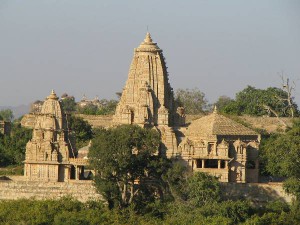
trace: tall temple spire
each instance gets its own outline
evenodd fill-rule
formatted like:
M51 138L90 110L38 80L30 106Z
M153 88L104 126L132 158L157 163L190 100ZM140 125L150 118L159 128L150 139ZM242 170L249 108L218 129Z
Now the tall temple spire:
M122 123L129 124L134 123L144 125L148 124L151 125L172 125L176 112L174 105L174 99L173 90L168 81L168 74L166 65L162 51L153 41L149 32L147 32L143 41L136 50L129 70L128 79L115 113L114 120L117 123Z

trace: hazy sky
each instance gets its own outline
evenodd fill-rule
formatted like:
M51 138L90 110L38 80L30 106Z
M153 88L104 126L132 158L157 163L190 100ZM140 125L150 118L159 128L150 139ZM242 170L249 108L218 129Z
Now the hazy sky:
M79 101L85 93L88 98L93 98L97 95L101 98L115 98L115 92L122 90L127 78L130 63L133 56L133 50L144 38L148 25L154 41L163 49L167 63L171 85L174 89L198 87L206 96L209 101L213 102L221 95L234 97L235 93L250 85L260 88L272 86L280 87L281 80L278 73L282 71L292 80L298 81L295 96L298 104L300 104L300 0L274 0L231 1L169 0L121 0L117 1L83 0L43 0L0 0L0 105L15 105L26 104L38 99L44 99L53 88L60 95L65 92L75 96Z

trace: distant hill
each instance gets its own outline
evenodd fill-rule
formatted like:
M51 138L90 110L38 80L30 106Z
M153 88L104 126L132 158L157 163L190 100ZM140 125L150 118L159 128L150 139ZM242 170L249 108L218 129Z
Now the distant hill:
M22 105L18 106L0 106L0 110L9 109L11 109L13 112L15 120L16 119L28 113L29 113L30 107L30 105Z

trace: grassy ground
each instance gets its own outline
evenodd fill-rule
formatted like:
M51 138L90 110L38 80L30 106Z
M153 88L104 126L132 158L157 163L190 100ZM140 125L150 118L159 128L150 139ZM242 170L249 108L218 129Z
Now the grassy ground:
M5 167L1 167L0 170L0 176L4 176L17 175L22 175L24 174L23 167L25 166L21 165L12 165Z

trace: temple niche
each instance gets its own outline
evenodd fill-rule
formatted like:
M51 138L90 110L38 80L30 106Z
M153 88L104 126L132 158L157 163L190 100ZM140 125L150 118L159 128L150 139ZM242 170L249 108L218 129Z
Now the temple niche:
M130 67L127 81L118 104L116 110L113 120L115 124L137 124L143 127L157 127L161 134L163 144L161 150L170 157L177 154L177 141L173 127L176 126L180 126L185 124L185 118L184 109L181 107L177 109L174 103L174 94L169 82L167 69L164 57L160 48L152 40L150 33L147 33L145 38L138 48L135 49L133 59Z
M223 182L235 182L239 183L254 182L258 182L258 170L259 166L258 157L258 151L260 140L260 135L248 128L218 113L216 107L213 113L191 122L191 123L186 132L185 135L178 148L179 156L188 166L192 171L206 172L212 175L219 177L219 180Z
M77 158L77 151L75 147L75 138L71 135L68 122L68 116L63 111L60 103L54 91L45 99L40 112L36 115L35 120L32 139L27 143L24 169L24 176L31 180L57 181L61 182L73 179L81 179L84 172L84 166L87 162L85 160Z

